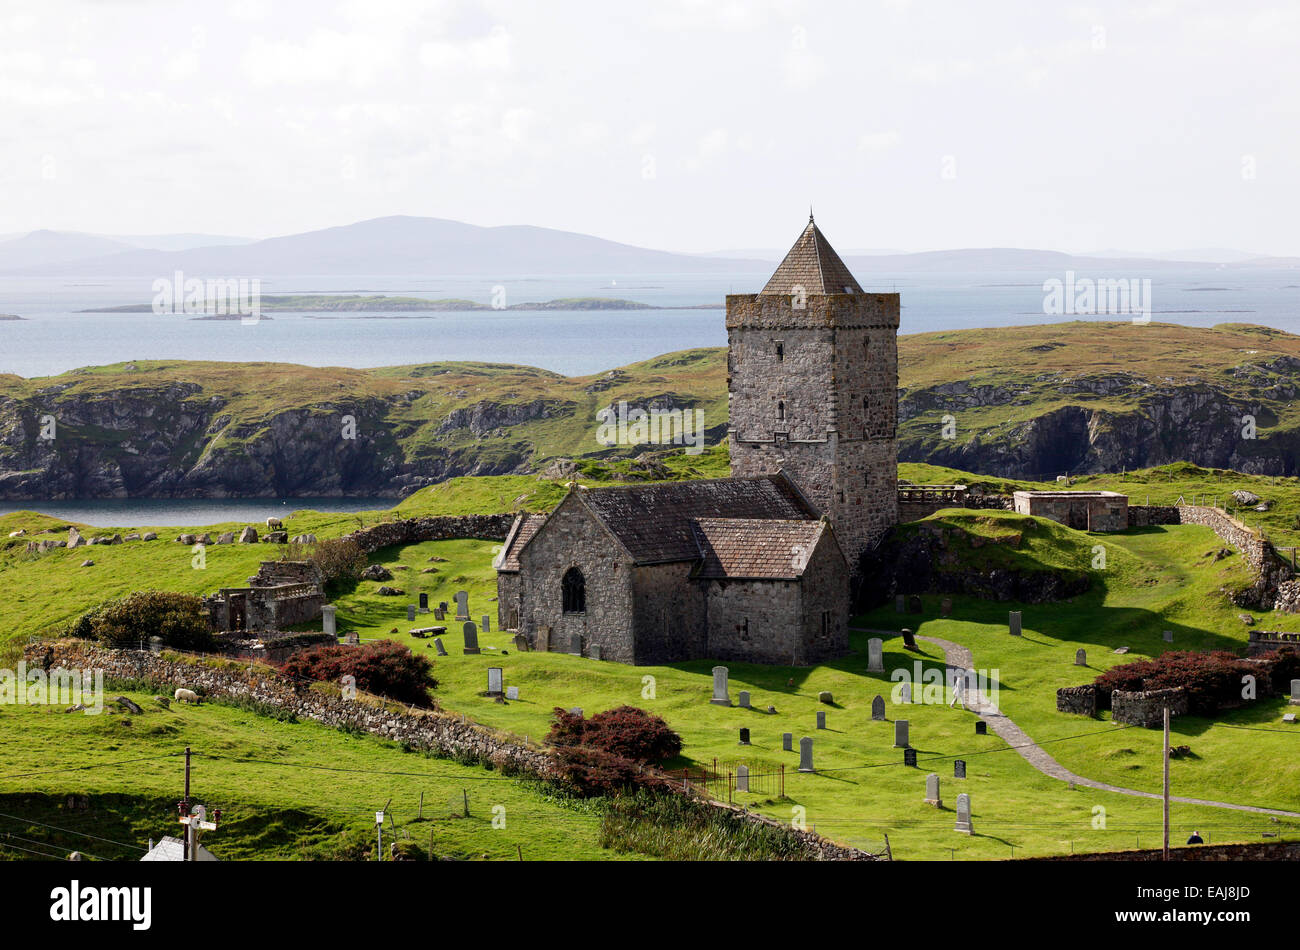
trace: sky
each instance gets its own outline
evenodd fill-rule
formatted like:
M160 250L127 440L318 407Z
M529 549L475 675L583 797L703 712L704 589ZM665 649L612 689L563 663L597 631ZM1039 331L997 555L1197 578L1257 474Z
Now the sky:
M533 224L678 252L789 246L813 205L820 225L840 250L1018 247L1066 250L1228 248L1300 256L1300 2L1138 0L1133 3L730 0L478 0L211 0L207 2L0 0L0 234L43 228L117 234L193 232L267 238L397 213L447 218L483 225Z

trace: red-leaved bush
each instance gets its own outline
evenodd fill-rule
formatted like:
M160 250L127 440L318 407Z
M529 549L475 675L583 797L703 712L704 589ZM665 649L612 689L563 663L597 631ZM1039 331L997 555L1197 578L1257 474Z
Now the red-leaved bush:
M593 715L589 720L560 708L555 708L552 728L547 738L549 743L560 748L584 747L598 749L640 763L659 763L680 754L682 746L681 738L660 718L636 707L622 706Z
M630 759L594 747L573 746L559 748L557 759L558 772L574 791L583 797L610 796L642 788L663 789L667 787L666 781L644 771L642 765Z
M431 676L432 664L426 657L413 653L407 646L391 640L378 640L358 646L325 645L302 651L289 658L282 666L284 673L301 678L338 683L346 674L354 677L358 689L412 705L432 707L429 690L438 684Z
M1300 654L1288 647L1251 660L1242 659L1227 651L1192 652L1188 651L1169 651L1153 659L1137 661L1112 668L1098 676L1094 683L1099 687L1102 708L1108 708L1112 691L1149 691L1182 687L1187 691L1190 713L1209 716L1223 709L1242 705L1243 677L1248 675L1256 678L1258 695L1279 692L1300 667Z

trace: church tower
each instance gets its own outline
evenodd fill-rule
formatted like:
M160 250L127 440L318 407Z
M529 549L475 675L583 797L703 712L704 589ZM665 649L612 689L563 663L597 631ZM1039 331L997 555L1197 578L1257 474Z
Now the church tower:
M862 552L875 546L897 519L897 333L900 309L899 294L866 294L810 217L808 225L760 293L726 296L726 323L728 334L729 444L732 475L745 476L784 471L830 521L855 575Z

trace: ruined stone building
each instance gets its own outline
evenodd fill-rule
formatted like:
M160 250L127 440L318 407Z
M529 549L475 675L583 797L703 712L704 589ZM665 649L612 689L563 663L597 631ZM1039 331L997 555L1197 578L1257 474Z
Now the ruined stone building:
M641 665L704 658L801 665L820 662L847 652L851 581L863 552L877 543L898 517L896 458L898 295L865 293L811 219L796 243L760 293L727 296L730 478L589 489L574 487L552 513L517 517L494 565L498 573L498 623L523 635L534 649L563 651Z
M282 630L292 625L320 619L325 601L319 571L311 561L263 561L256 575L248 578L248 587L225 588L205 599L210 628L217 632L262 632Z

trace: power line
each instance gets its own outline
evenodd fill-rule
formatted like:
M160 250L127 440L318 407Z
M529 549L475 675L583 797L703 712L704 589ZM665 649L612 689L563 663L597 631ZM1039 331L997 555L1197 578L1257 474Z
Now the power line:
M89 838L124 847L142 851L148 850L137 845L129 844L74 830L61 827L31 819L0 812L0 818L4 818L47 828L67 834Z
M159 755L102 763L57 769L47 769L31 772L0 775L0 780L15 778L25 778L96 769L136 763L146 761L155 761L160 759L174 757L181 753L167 753Z

